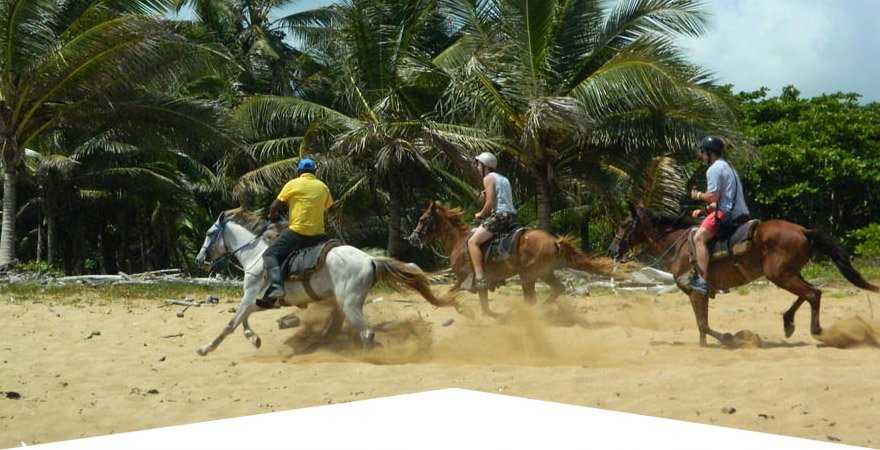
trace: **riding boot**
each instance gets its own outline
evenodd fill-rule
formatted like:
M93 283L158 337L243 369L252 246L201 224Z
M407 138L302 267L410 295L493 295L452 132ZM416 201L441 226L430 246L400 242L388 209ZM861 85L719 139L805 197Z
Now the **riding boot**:
M270 280L270 285L265 295L265 299L270 303L275 303L278 299L283 299L285 295L284 286L284 279L282 273L281 267L277 266L273 266L266 269ZM257 305L262 306L259 301Z

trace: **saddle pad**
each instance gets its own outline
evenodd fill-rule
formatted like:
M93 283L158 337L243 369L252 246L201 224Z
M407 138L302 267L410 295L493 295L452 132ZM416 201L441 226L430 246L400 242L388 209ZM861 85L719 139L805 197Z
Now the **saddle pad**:
M322 268L324 264L327 252L331 249L342 244L341 242L335 239L330 239L294 252L286 259L283 266L286 270L287 276L287 280L297 281Z
M516 254L518 239L529 228L519 227L507 233L498 234L481 246L484 263L493 262L500 262L508 260Z
M753 219L739 226L734 232L729 239L714 240L711 246L711 260L726 258L730 256L737 256L748 252L751 248L752 240L756 227L761 221L757 219Z

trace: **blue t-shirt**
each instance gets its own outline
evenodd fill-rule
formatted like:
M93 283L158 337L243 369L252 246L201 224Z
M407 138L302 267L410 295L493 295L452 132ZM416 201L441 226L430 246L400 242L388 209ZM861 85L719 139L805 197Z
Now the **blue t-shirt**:
M735 171L732 168L724 159L718 159L709 167L706 174L707 178L707 192L720 192L717 208L724 213L735 218L745 214L750 214L744 199L742 183Z

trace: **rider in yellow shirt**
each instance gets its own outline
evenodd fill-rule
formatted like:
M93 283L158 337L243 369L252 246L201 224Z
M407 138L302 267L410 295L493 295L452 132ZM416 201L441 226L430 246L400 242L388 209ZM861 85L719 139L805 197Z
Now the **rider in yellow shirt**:
M264 308L274 307L277 300L284 297L284 276L282 272L281 263L294 251L316 244L327 239L325 232L325 214L333 205L333 199L328 187L315 177L316 165L314 160L306 158L301 160L298 165L299 176L287 182L270 207L268 216L271 221L275 219L287 204L289 225L267 249L263 255L263 262L270 279L270 286L265 295L266 302L258 300L257 305Z

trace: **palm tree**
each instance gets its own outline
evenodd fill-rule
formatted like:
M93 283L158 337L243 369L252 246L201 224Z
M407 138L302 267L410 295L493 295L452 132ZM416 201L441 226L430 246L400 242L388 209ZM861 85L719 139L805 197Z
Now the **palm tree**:
M250 95L258 94L291 95L298 90L298 78L308 71L308 60L287 41L285 29L287 18L278 16L285 7L293 4L297 0L175 0L175 7L178 11L191 5L199 23L209 31L212 38L224 46L234 58L239 69L233 83L226 81L226 88L239 94Z
M437 103L449 79L433 65L431 59L450 39L437 32L442 19L437 13L434 0L376 2L365 0L348 0L332 6L287 17L294 37L301 39L308 54L323 69L302 87L311 94L308 99L295 97L256 97L245 102L235 114L251 133L268 132L273 138L258 142L253 148L255 158L269 163L242 178L241 190L253 189L255 184L265 185L271 180L278 186L291 171L291 159L321 150L324 161L332 162L333 170L323 174L338 177L333 184L344 188L339 198L341 204L366 203L384 210L387 227L387 254L399 257L404 250L404 216L413 206L420 208L415 192L443 189L440 181L457 169L467 169L468 158L462 154L488 148L496 149L496 144L475 129L435 121ZM454 181L445 187L463 185Z
M670 38L678 34L697 36L705 31L706 21L698 0L622 0L611 4L594 0L443 0L442 5L458 41L435 60L454 78L446 103L460 117L471 116L494 135L508 137L505 151L517 160L534 187L539 225L549 231L554 183L570 175L591 186L598 195L609 191L614 172L629 170L656 155L679 152L689 147L706 129L724 133L734 116L734 101L713 85L710 77L684 60Z
M217 73L217 62L225 57L213 47L184 39L186 30L160 19L158 14L170 7L173 0L133 0L117 2L98 0L1 0L0 5L0 122L0 149L3 167L3 215L0 242L0 264L6 264L14 258L15 240L16 183L21 174L24 151L52 131L65 128L108 129L112 122L128 129L155 132L157 127L189 140L196 146L199 139L216 131L204 115L193 114L192 104L175 98L171 93L186 81L208 73Z

